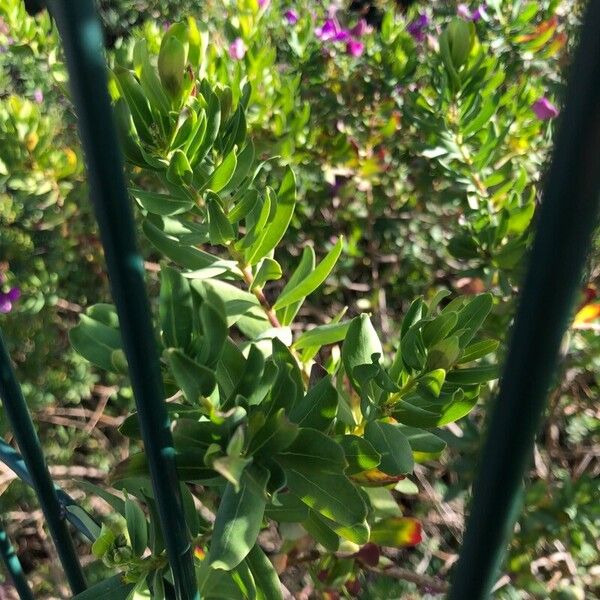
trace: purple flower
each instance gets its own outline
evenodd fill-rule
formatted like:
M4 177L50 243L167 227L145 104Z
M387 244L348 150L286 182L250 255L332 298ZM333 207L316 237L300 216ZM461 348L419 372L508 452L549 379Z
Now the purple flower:
M335 41L340 41L344 42L349 40L350 39L350 35L349 31L345 30L340 30L335 36Z
M4 293L0 292L0 313L7 313L11 311L15 302L20 298L21 294L19 287L12 287L8 292Z
M284 14L284 18L289 25L295 25L298 21L299 18L297 12L293 9L288 9Z
M258 4L260 9L266 8L269 6L270 2L270 0L258 0Z
M486 4L481 4L472 12L471 17L472 21L477 21L481 19L486 19L487 17L487 13L485 12L486 6Z
M241 60L245 55L247 49L243 40L238 37L231 44L228 51L231 58L235 60Z
M538 119L543 120L549 120L555 118L559 115L559 110L545 97L541 97L532 105L532 109Z
M362 55L364 51L365 46L361 41L352 39L353 40L348 41L346 45L346 53L354 57L358 57Z
M336 21L332 17L325 20L322 26L315 29L315 36L322 41L327 41L333 39L337 36L340 31L340 29Z
M462 3L457 6L457 15L467 20L477 21L483 18L487 18L487 15L485 11L486 7L485 3L480 5L472 12L467 5Z
M37 104L41 104L43 102L44 98L44 97L43 93L41 89L37 88L34 92L33 95L34 99Z
M423 41L425 37L425 30L429 24L430 20L428 16L424 13L420 15L407 26L407 30L410 35L417 41Z
M350 31L350 32L354 37L358 38L369 32L370 28L365 19L361 19Z

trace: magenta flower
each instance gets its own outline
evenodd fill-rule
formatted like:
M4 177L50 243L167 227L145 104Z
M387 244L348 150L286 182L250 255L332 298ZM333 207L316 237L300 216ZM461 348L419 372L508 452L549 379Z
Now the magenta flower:
M487 15L485 11L486 5L485 3L480 5L472 12L467 5L462 3L457 6L457 15L467 20L477 21L483 18L487 18Z
M363 54L365 46L361 41L356 40L352 39L353 40L348 41L346 45L346 53L354 57L359 57Z
M33 95L34 99L37 104L41 104L43 102L44 98L44 97L43 93L41 89L37 88L34 92Z
M485 12L486 6L485 4L481 4L473 11L471 15L471 19L474 21L478 21L483 18L484 19L488 18L487 17L487 13Z
M350 31L353 37L359 38L370 31L371 29L367 23L366 19L361 19Z
M349 31L345 30L339 30L334 39L337 41L345 42L349 40L350 39L350 35Z
M260 9L266 8L269 6L270 2L270 0L258 0L258 4Z
M541 97L532 105L532 109L536 116L540 120L549 120L555 118L559 115L559 110L545 97Z
M284 14L284 18L289 25L294 25L298 22L299 18L297 12L293 9L288 9Z
M232 59L237 60L241 60L245 55L247 49L243 40L238 37L232 43L229 47L229 55Z
M424 13L420 15L407 26L407 30L410 35L417 41L423 41L425 37L425 30L430 23L430 18Z
M0 313L7 313L11 311L15 302L20 298L21 294L19 287L12 287L8 292L4 293L0 292Z
M315 36L322 41L327 41L335 38L341 31L338 24L333 18L329 18L325 20L322 26L315 29Z

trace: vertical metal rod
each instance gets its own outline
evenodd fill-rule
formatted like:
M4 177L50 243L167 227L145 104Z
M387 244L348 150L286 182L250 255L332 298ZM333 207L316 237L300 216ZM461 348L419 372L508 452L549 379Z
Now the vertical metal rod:
M547 394L557 362L560 345L570 317L575 297L598 218L600 193L600 1L589 2L581 33L580 43L570 70L565 107L562 115L537 226L537 230L498 395L493 410L480 464L480 471L474 486L474 496L461 554L455 571L449 600L482 600L488 598L506 549L507 541L519 511L519 500L523 476L530 462L534 440L545 408Z
M193 560L175 468L175 456L169 420L164 401L164 392L149 305L145 290L143 260L136 246L134 221L123 173L123 162L108 94L106 66L103 53L101 28L91 0L48 0L47 5L56 22L64 44L72 94L77 113L79 130L85 153L91 194L103 244L113 297L118 313L130 378L136 401L142 436L148 459L154 492L178 600L198 600Z
M0 524L0 555L14 586L18 593L21 600L35 600L24 575L22 567L18 557L13 548L2 524Z
M68 581L72 590L75 594L85 590L86 586L84 575L68 530L66 521L45 461L43 451L20 387L16 379L9 355L0 333L0 395L3 405L32 481Z
M76 501L63 490L55 485L56 494L66 519L83 535L91 542L95 541L95 536L86 523L80 519L77 515L67 509L70 506L76 506L87 515L87 517L99 527L100 526L93 517L78 505ZM15 449L0 438L0 461L7 466L26 484L33 488L33 482L22 457Z

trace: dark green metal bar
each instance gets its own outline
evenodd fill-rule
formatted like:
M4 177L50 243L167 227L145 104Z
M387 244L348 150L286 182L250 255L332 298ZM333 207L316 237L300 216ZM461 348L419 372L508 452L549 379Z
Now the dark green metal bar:
M23 570L20 561L11 544L2 524L0 524L0 555L14 586L18 593L21 600L34 600L34 597L25 578Z
M15 449L0 438L0 461L10 468L23 482L32 487L34 486L32 478L22 457ZM91 542L95 541L96 537L85 522L80 519L76 514L68 510L68 506L76 506L83 511L83 510L71 496L55 485L56 494L61 507L61 511L69 522L82 534ZM95 523L100 529L100 526L90 514L84 511L89 519Z
M56 492L45 461L42 448L26 404L13 370L10 357L0 334L0 394L4 408L38 497L52 537L55 544L68 581L73 592L78 593L86 589L85 580Z
M462 550L455 572L449 600L480 600L488 598L506 549L506 545L520 507L519 499L523 476L530 462L534 440L544 411L547 393L556 367L561 341L569 320L594 229L598 221L600 198L600 1L592 0L588 5L578 49L570 71L565 108L562 115L549 174L537 223L537 230L497 399L495 403L474 489L474 496Z
M130 378L136 401L142 433L168 556L179 600L198 600L192 556L175 468L175 454L165 402L159 362L144 281L143 260L136 246L133 216L123 174L123 163L108 94L106 66L103 54L101 29L92 0L48 0L47 5L56 22L64 44L72 94L78 117L79 127L87 162L89 185L104 248L113 297L118 313Z

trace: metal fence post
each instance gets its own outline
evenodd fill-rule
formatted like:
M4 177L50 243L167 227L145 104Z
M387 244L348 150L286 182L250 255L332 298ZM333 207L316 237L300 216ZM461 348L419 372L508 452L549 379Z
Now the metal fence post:
M556 366L560 344L568 322L598 216L600 200L600 0L591 0L582 26L580 43L570 70L565 108L562 115L537 226L537 230L498 395L495 403L474 489L474 496L462 549L448 600L481 600L488 597L505 551L506 543L517 516L519 493L545 406L547 391Z
M64 515L48 470L41 445L19 385L16 379L6 347L0 333L0 395L5 410L32 481L67 578L73 592L78 593L86 589L85 579L71 538L67 526Z
M85 153L90 190L104 248L112 292L119 318L130 378L137 406L142 436L148 460L153 487L178 600L199 600L190 545L175 466L175 454L165 402L160 365L155 342L149 305L145 290L143 261L136 246L134 221L123 173L124 167L108 93L106 66L102 45L102 33L92 0L48 0L47 5L57 24L65 49L71 89L78 118L78 125Z
M0 555L8 573L21 600L34 600L34 597L25 578L21 564L11 544L3 525L0 522Z

